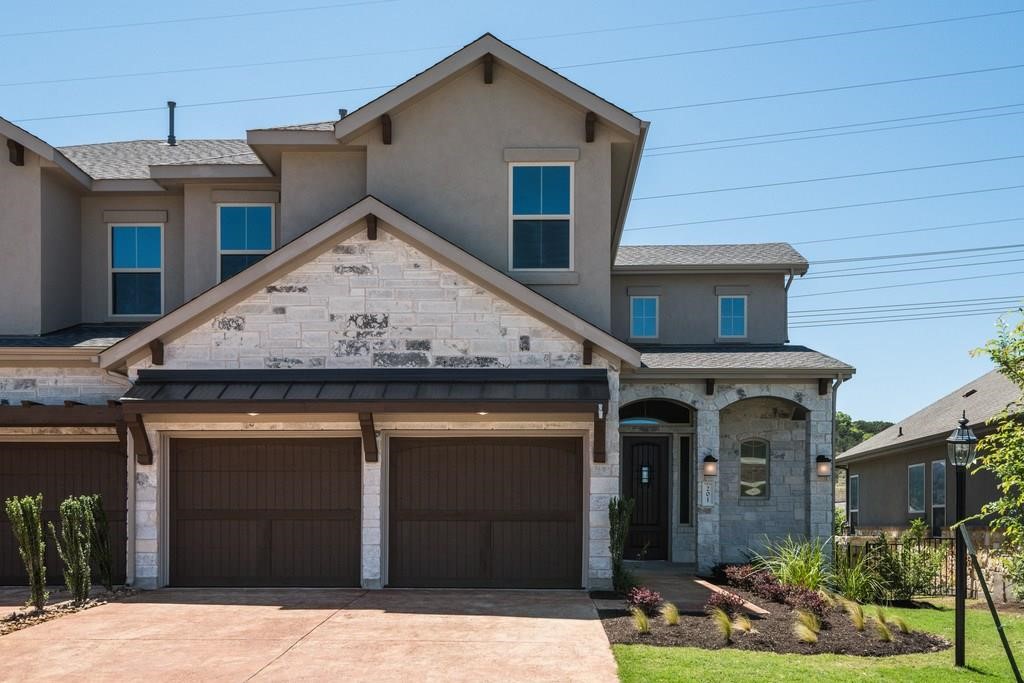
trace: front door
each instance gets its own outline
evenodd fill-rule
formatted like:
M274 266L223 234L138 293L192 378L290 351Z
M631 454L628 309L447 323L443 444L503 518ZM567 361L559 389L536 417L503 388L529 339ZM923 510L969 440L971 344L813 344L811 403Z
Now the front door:
M669 524L669 437L636 435L623 437L622 493L624 497L631 498L636 501L625 549L625 558L640 560L665 560L669 558L668 538Z

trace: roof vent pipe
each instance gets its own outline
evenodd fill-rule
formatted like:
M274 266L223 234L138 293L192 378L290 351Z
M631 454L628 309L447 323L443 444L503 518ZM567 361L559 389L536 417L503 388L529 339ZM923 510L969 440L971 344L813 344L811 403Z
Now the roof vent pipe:
M338 111L339 116L339 120L343 119L347 116L348 112L349 111L345 108L340 108Z
M167 144L170 146L176 146L176 138L174 133L175 119L175 112L176 102L172 101L167 101L169 121L169 130L167 138Z

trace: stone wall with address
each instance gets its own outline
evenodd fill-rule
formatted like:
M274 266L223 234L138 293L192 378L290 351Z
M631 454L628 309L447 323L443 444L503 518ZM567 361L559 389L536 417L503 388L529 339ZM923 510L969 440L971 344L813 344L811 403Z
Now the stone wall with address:
M569 367L581 365L582 345L388 233L381 231L377 240L369 241L363 232L331 248L183 336L166 344L164 365L169 368L304 368L397 367L406 368ZM132 368L146 367L147 360Z

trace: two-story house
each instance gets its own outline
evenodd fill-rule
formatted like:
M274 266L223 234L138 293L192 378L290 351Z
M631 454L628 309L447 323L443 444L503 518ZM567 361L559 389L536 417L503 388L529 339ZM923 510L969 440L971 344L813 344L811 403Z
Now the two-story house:
M329 122L247 131L246 140L148 140L57 148L0 119L7 156L0 163L0 395L0 495L43 492L50 511L69 492L101 492L113 522L121 574L136 586L443 586L607 588L610 584L608 500L619 494L637 499L629 556L710 566L740 559L767 536L829 537L832 512L831 460L835 391L854 371L842 362L787 341L787 289L808 263L788 245L619 246L648 125L487 34L365 106ZM11 537L0 521L0 584L20 580Z

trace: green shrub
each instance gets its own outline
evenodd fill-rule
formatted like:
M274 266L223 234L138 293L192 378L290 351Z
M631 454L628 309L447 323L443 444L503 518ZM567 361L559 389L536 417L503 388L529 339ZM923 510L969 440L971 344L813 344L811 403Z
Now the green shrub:
M110 526L102 502L102 497L98 494L82 497L88 501L92 518L91 539L91 554L94 567L101 584L109 591L113 591L113 559L110 538Z
M881 533L873 551L876 559L875 568L886 600L909 600L918 595L928 594L932 592L942 566L943 558L943 551L919 545L911 530L902 535L901 542L892 547Z
M857 552L852 549L837 548L831 579L832 587L841 595L848 600L863 603L872 603L883 599L884 593L884 587L878 575L874 554L869 549L862 552Z
M38 610L42 610L48 597L46 589L45 540L41 518L42 508L42 493L35 496L13 497L5 500L5 510L18 544L19 554L26 569L30 591L29 603Z
M635 503L633 499L613 497L609 502L610 539L609 548L611 557L613 576L613 585L615 589L624 592L632 588L632 578L623 570L623 561L625 545Z
M1018 554L1014 555L1007 555L1002 558L1001 562L1007 578L1012 586L1015 598L1020 601L1024 601L1024 554Z
M839 536L843 535L847 519L846 516L845 511L839 508L834 508L833 515L833 521L832 523L834 536Z
M831 541L827 540L820 545L815 542L797 539L787 536L784 540L777 542L766 541L764 552L755 555L755 563L759 568L769 570L782 584L816 591L828 585L831 573L828 560L828 546Z
M59 514L61 527L59 536L54 525L50 522L49 527L57 548L58 553L63 563L63 573L66 587L71 594L73 601L81 603L88 598L91 586L90 550L93 525L91 506L87 496L66 498L59 506Z

